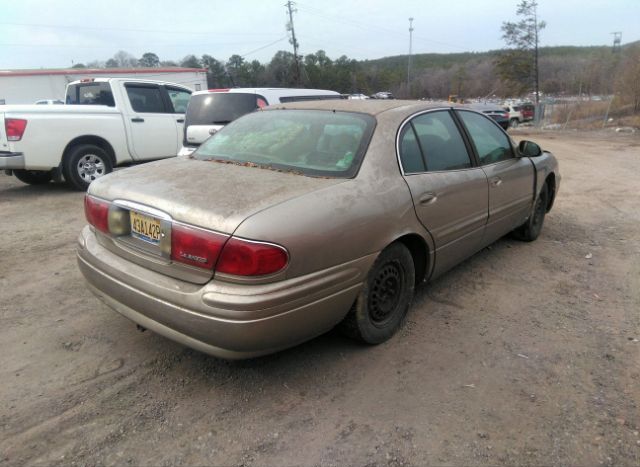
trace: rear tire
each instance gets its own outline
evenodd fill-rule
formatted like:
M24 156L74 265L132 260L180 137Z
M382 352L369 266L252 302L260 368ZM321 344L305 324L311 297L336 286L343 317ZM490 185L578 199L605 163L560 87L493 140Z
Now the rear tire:
M549 195L547 183L545 183L534 205L531 213L526 222L512 232L514 237L520 240L530 242L537 239L542 229L547 208Z
M413 297L415 282L415 271L413 259L408 249L400 243L393 243L380 253L369 272L365 283L355 303L343 321L340 325L342 332L352 338L370 344L379 344L391 338L400 326L407 312Z
M63 164L63 171L65 179L73 188L79 191L86 191L91 182L109 173L114 169L109 155L101 148L94 145L87 144L77 146L71 149L65 157Z
M509 125L512 128L517 128L519 126L519 122L517 118L516 120L515 118L510 120Z
M13 170L13 174L22 182L30 185L40 185L48 183L52 180L52 176L51 171L25 170L23 169L16 169L18 170Z

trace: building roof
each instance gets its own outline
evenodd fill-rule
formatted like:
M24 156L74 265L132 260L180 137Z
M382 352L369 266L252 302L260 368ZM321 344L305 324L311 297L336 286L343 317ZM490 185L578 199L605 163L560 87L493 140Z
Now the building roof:
M61 75L106 75L129 74L133 73L138 74L176 73L199 72L206 72L206 70L201 68L167 67L160 67L158 68L80 68L58 69L42 69L20 70L0 70L0 77L32 76Z

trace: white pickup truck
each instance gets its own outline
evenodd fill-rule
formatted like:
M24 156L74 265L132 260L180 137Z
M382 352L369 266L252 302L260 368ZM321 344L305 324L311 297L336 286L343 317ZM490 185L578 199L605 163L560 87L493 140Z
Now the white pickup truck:
M96 78L77 81L67 84L65 105L52 106L32 105L0 105L0 169L28 184L40 184L64 178L74 189L85 190L92 181L112 171L115 166L176 156L182 146L184 115L192 90L184 86L167 82L121 78Z

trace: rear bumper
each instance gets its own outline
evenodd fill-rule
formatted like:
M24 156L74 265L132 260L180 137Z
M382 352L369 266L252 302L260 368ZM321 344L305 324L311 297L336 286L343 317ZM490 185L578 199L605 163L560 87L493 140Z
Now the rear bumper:
M0 170L25 169L25 159L23 153L5 152L0 152Z
M77 256L79 267L89 284L92 291L108 305L124 316L146 328L182 344L215 356L228 359L249 358L275 352L310 339L329 330L342 320L357 297L368 269L375 259L373 255L303 277L270 284L254 285L232 284L214 280L204 285L186 283L160 274L132 263L101 246L94 233L86 226L80 236Z

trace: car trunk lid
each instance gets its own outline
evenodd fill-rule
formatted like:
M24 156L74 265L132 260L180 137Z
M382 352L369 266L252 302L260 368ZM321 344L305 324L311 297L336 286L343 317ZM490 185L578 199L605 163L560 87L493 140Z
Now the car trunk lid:
M165 228L172 223L178 223L213 231L230 236L244 220L269 207L334 184L343 183L344 179L316 178L258 167L250 167L212 161L202 161L185 158L178 158L143 165L116 172L91 184L89 191L91 196L111 202L133 213L130 222L138 223L138 214L157 220L157 225ZM213 271L172 262L166 248L161 239L154 243L135 235L131 227L119 236L109 235L101 237L101 242L112 251L137 263L173 277L196 283L205 283L212 277Z

